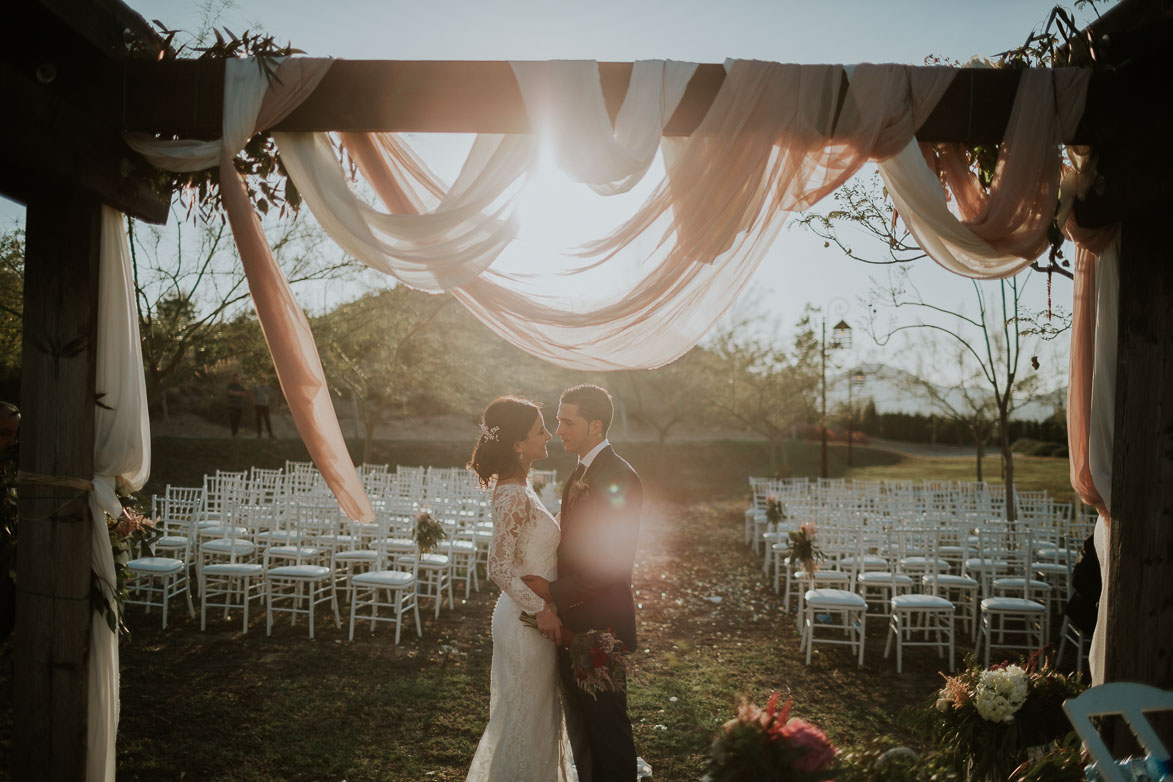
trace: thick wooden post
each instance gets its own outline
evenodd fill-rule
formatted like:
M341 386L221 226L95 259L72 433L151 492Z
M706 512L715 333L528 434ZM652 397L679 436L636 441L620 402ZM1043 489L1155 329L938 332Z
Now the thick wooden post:
M1152 210L1146 215L1131 215L1122 223L1119 320L1113 474L1111 501L1113 518L1110 541L1111 572L1107 587L1110 603L1107 631L1106 681L1133 681L1173 690L1173 277L1166 223ZM1173 746L1168 721L1162 725L1166 746Z
M91 615L91 516L84 490L20 482L15 644L13 774L15 780L81 780L85 779L88 662ZM24 473L90 480L93 466L96 319L101 205L94 197L64 190L55 197L30 199L27 211L21 406L22 410L20 468Z

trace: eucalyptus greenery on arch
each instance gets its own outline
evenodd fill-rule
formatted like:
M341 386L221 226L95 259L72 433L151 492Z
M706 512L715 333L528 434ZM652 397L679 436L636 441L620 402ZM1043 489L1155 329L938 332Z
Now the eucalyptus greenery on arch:
M280 80L276 72L279 58L306 53L288 43L279 45L273 35L246 30L238 36L227 28L210 30L215 41L201 47L197 42L174 45L181 31L170 29L157 19L151 21L160 31L162 47L157 41L132 45L130 55L165 60L192 59L203 61L251 57L269 80ZM275 209L281 217L298 212L302 202L300 194L285 168L274 140L267 130L255 134L234 158L234 167L244 177L249 198L260 213L266 214ZM174 172L151 168L151 183L160 193L175 193L189 216L196 212L207 222L224 219L219 186L220 173L218 166L194 172Z

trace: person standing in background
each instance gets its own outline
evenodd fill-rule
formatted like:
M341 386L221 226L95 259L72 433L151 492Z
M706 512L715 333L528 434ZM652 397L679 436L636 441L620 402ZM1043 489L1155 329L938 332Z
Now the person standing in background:
M231 381L227 387L227 403L229 415L229 420L232 436L236 437L238 431L243 409L244 401L246 394L245 388L240 384L238 375L234 374Z
M258 440L262 435L262 421L263 421L269 437L273 438L270 416L269 400L271 391L270 387L262 381L252 387L252 394L256 418L256 430Z

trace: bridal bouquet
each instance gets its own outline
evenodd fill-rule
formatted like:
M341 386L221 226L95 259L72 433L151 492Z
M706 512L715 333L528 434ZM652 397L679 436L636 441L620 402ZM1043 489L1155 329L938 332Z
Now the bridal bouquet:
M421 553L429 553L437 546L439 542L447 538L447 534L442 525L432 517L429 511L424 510L416 514L413 537Z
M1006 780L1013 769L1026 759L1026 749L1061 740L1071 729L1061 707L1063 701L1078 694L1085 687L1077 678L1055 670L1037 653L1023 664L997 664L985 670L975 664L954 676L945 676L945 686L934 695L932 707L925 711L921 720L926 732L944 752L951 755L958 771L967 770L971 779Z
M742 702L736 717L726 722L713 741L703 782L753 782L766 779L778 779L796 782L824 782L839 773L831 768L835 758L836 749L818 727L802 719L790 717L791 704L789 700L778 710L779 693L773 693L764 710L747 701Z
M626 678L630 671L630 663L627 648L609 631L591 630L575 635L569 646L569 652L575 680L579 687L596 699L599 692L625 692Z

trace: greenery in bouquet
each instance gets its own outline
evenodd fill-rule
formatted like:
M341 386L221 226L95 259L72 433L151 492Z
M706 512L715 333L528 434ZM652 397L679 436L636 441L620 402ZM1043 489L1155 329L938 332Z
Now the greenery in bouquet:
M413 538L421 553L429 553L434 550L439 543L447 538L447 534L442 524L433 517L428 510L423 510L416 514L413 534Z
M931 705L921 714L920 727L959 771L967 769L971 780L1007 780L1012 770L1024 761L1027 748L1051 744L1064 739L1071 729L1061 707L1064 700L1079 694L1085 686L1078 677L1058 672L1037 653L1019 664L1000 663L984 670L969 658L969 667L954 676L945 676L945 686L934 695Z
M782 521L786 518L781 501L776 495L772 494L767 498L766 509L766 518L768 523L772 524L776 524Z
M105 517L109 542L113 553L116 582L111 590L110 585L103 583L95 572L91 577L91 600L94 610L102 614L112 632L129 633L124 621L124 602L129 596L128 584L133 575L127 564L131 559L153 556L153 544L162 534L162 530L156 527L154 521L138 511L133 496L119 496L123 506L122 513L116 518L107 513Z
M964 782L964 776L956 771L952 764L935 752L918 753L905 746L893 746L891 739L877 736L866 740L858 747L842 750L837 758L837 767L840 771L839 782Z
M762 780L784 780L788 782L821 782L839 776L840 770L832 768L837 750L818 727L802 719L790 717L791 703L789 699L779 710L778 706L779 694L773 693L764 710L744 699L738 710L737 716L725 723L712 742L704 782L758 782Z
M811 522L804 522L799 528L788 533L789 544L788 555L792 563L801 563L803 571L809 576L817 570L817 562L825 556L818 546L817 541L817 526Z
M1024 762L1012 772L1009 782L1086 782L1085 767L1087 762L1082 751L1082 742L1076 732L1070 732L1064 740L1048 752Z

